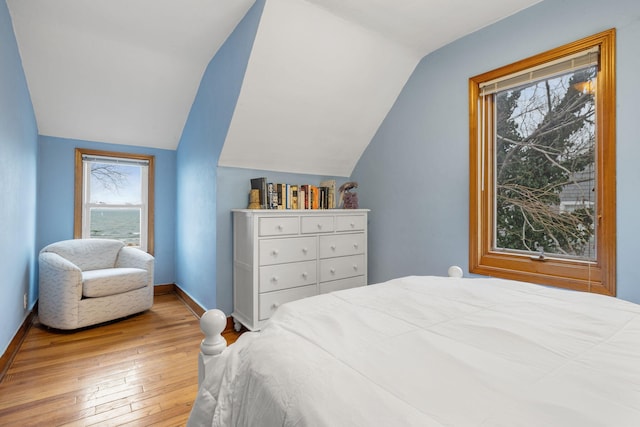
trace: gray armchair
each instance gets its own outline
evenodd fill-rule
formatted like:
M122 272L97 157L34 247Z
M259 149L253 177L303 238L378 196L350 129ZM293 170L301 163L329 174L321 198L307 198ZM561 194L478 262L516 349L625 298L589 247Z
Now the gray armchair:
M154 257L145 252L135 248L125 246L121 241L108 239L73 239L50 244L41 250L39 256L39 296L38 311L40 323L54 328L67 330L80 328L116 319L147 310L153 305L154 267Z

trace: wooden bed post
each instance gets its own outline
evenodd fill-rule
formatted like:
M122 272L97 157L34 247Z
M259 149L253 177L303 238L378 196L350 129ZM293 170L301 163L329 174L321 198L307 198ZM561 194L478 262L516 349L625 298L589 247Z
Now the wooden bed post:
M198 370L198 384L201 385L206 375L207 365L224 351L227 346L225 338L221 335L226 326L227 320L225 314L220 310L216 309L212 309L205 312L200 319L200 327L205 337L202 341L200 347Z

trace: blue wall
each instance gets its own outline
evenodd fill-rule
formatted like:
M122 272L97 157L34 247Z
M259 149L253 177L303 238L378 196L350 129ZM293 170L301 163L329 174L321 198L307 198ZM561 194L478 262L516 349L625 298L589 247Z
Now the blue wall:
M175 282L175 232L176 174L175 170L176 158L175 151L123 145L118 145L43 136L39 136L38 198L37 231L36 249L38 250L50 243L73 238L74 208L74 180L75 148L82 148L150 155L155 156L155 172L154 193L155 197L154 214L154 234L155 284L170 284Z
M640 92L637 78L640 67L640 3L636 0L618 0L605 3L598 0L547 0L450 44L423 58L356 167L352 177L361 183L359 197L362 206L371 208L369 244L370 253L369 278L374 282L409 274L445 274L449 265L458 264L468 271L469 174L468 79L473 76L613 27L617 27L617 257L617 296L640 303L640 272L637 268L637 243L640 239L640 224L637 220L640 203L637 193L640 182L640 146L637 129Z
M2 277L0 283L0 354L3 354L29 312L23 309L23 294L28 293L28 309L31 309L37 297L34 256L36 213L37 128L34 114L17 46L9 13L5 1L0 1L0 271Z
M206 69L186 123L177 151L177 192L176 259L177 285L204 308L216 308L216 169L218 160L241 87L242 82L264 4L264 0L256 2L216 54Z
M176 241L177 245L177 285L204 308L220 308L229 315L233 309L232 208L246 208L251 178L265 176L276 182L303 183L319 183L324 177L268 171L218 167L218 161L240 91L246 67L264 5L264 0L259 0L254 5L212 60L206 69L179 144L177 158L177 192L178 196Z

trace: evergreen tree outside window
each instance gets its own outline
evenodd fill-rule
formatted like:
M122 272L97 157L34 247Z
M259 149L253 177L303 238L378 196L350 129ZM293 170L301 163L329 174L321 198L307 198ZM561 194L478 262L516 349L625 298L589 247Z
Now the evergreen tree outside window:
M610 30L470 79L470 154L471 164L470 187L470 272L615 295L615 94L614 61L615 31Z

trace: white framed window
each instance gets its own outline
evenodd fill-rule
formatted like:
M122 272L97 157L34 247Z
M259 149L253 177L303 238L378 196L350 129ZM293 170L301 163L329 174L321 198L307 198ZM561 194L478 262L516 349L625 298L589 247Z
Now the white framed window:
M76 191L74 229L74 238L108 238L120 240L129 246L137 247L149 253L153 253L153 156L82 149L76 149Z
M615 295L616 196L615 187L615 29L611 29L469 79L470 109L470 208L469 270L474 273L605 294Z

